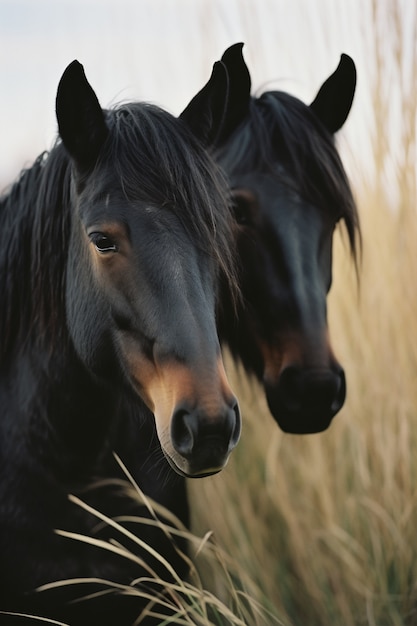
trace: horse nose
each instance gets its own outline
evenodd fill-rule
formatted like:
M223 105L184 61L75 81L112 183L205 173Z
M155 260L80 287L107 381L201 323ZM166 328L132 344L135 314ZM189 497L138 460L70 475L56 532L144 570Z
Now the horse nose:
M321 411L325 410L330 411L333 415L337 413L343 405L345 397L345 378L342 368L335 372L325 369L324 370L318 369L305 370L295 367L288 367L281 374L280 381L283 397L286 407L291 411L299 411L310 407L317 411Z
M281 374L277 390L267 389L267 396L271 411L281 427L285 432L300 433L308 433L319 432L326 429L335 415L343 406L346 395L346 383L343 369L338 367L334 369L307 369L289 365Z
M231 452L236 445L240 437L241 425L240 413L237 401L233 399L230 404L226 405L221 413L214 417L206 414L200 410L181 406L176 409L171 419L171 439L173 447L180 456L187 460L189 469L188 473L192 478L216 473L224 467Z

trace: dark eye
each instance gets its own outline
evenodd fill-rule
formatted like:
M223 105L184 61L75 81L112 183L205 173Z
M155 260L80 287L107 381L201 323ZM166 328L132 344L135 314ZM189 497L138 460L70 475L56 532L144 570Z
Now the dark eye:
M232 198L232 207L234 216L237 223L241 225L246 225L250 223L250 208L249 204L246 199L239 195L234 195Z
M90 233L90 238L97 250L99 252L103 254L113 252L117 252L117 246L114 240L108 236L103 233L98 232Z

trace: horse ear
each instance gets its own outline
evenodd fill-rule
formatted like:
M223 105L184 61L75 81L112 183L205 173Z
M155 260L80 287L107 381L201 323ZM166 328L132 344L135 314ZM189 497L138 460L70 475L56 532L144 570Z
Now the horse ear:
M216 62L213 67L211 77L204 87L195 95L179 117L186 123L191 130L202 142L206 147L218 144L221 139L221 135L226 116L229 88L229 79L227 70L225 66L222 62Z
M227 48L221 59L227 69L229 77L229 99L224 123L222 133L223 142L247 116L249 108L251 85L251 79L249 71L243 57L242 50L244 43L237 43Z
M354 62L348 55L342 54L339 64L334 73L324 82L310 106L310 107L330 132L333 134L341 128L345 121L351 108L355 91L356 83L356 70Z
M108 132L103 112L96 95L86 78L83 67L78 61L73 61L66 69L59 83L56 100L56 113L59 131L62 141L68 152L75 162L79 170L85 172L95 164Z

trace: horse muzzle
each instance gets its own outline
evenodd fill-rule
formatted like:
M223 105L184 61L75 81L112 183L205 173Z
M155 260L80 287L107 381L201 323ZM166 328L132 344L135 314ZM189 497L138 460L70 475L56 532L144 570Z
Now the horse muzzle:
M230 454L239 440L241 429L240 413L237 401L233 398L217 415L209 415L195 408L193 409L183 404L176 409L171 419L169 438L161 437L162 448L170 464L176 472L193 479L218 473L227 464Z
M294 366L288 366L281 372L277 386L265 382L265 388L269 409L280 427L285 432L296 434L308 434L321 432L328 428L333 418L343 406L346 395L346 383L343 369L339 367L334 369L322 368L305 368Z

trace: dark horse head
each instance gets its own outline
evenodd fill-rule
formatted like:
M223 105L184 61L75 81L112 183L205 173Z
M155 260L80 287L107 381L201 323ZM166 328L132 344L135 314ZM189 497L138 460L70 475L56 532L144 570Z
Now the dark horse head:
M355 256L359 232L357 212L350 187L334 142L334 135L344 123L350 110L355 90L356 74L354 62L343 54L336 71L324 82L310 107L283 91L268 91L257 97L250 97L251 78L242 56L242 44L236 44L227 50L222 58L228 69L231 87L230 120L240 118L241 122L224 143L218 155L219 161L227 173L232 188L235 211L235 235L238 248L242 302L237 322L223 310L220 326L221 337L229 345L234 356L263 383L270 411L282 429L292 433L311 433L325 430L344 403L346 391L345 375L331 348L327 324L326 297L332 283L332 241L335 227L340 220L345 224L352 252Z
M138 501L123 497L115 486L122 473L111 452L116 451L143 492L186 523L188 518L184 476L200 477L221 470L240 436L240 418L237 403L225 376L215 321L219 286L226 282L237 300L234 244L226 179L206 148L220 139L228 108L228 73L223 63L217 63L206 85L178 119L154 105L132 102L104 111L77 61L67 67L58 86L56 109L60 137L53 148L22 173L0 202L0 610L33 613L74 624L109 624L133 623L144 606L122 595L97 592L98 579L146 586L151 570L164 577L187 570L182 547L156 524L134 524L141 541L128 543L137 557L134 562L84 541L69 543L67 535L113 538L112 525L98 525L93 508L105 516L151 517L151 512ZM93 586L91 610L85 603L68 601L86 595L80 588L89 580ZM71 579L81 582L74 587L45 589L49 582ZM69 493L81 496L92 509L84 510L68 499ZM161 447L174 471L162 459ZM42 594L32 591L42 585Z
M209 161L193 140L187 124L195 130L194 118L190 114L182 116L183 124L159 110L133 104L108 114L103 113L79 65L75 63L68 68L61 81L57 97L57 113L60 135L76 167L76 181L73 188L74 216L72 220L66 282L68 326L74 345L84 364L99 377L113 380L118 368L155 416L157 432L163 450L174 469L186 475L195 476L220 471L239 437L240 425L237 404L226 380L219 349L214 315L217 277L221 273L230 275L226 262L230 249L225 222L218 224L223 192ZM223 65L218 64L205 94L205 108L213 115L213 99L220 100L219 117L225 108L227 79ZM197 113L206 119L201 101ZM209 133L214 131L212 119Z
M6 220L16 220L20 204L33 205L31 219L37 223L28 242L7 242L11 249L21 246L19 268L31 273L24 295L16 295L24 276L14 275L15 286L11 285L12 257L6 263L10 276L5 279L10 298L3 292L9 308L3 315L3 354L18 353L33 340L44 344L55 357L64 349L55 337L63 336L85 376L96 390L95 401L85 396L84 407L92 405L82 421L96 424L96 442L118 414L115 408L123 395L140 407L144 405L154 414L158 436L165 455L176 471L187 476L198 476L220 471L240 436L239 408L225 376L217 335L215 313L218 280L222 277L233 284L233 243L227 216L225 179L201 144L213 142L220 131L227 104L227 71L222 63L217 63L201 97L178 119L157 107L141 103L126 104L112 110L103 110L79 63L75 61L64 72L57 92L56 109L61 143L23 175L1 207ZM61 406L53 418L56 430L75 430L82 399L74 397L65 373L62 384L62 397L73 403L73 424L63 427L65 408Z

